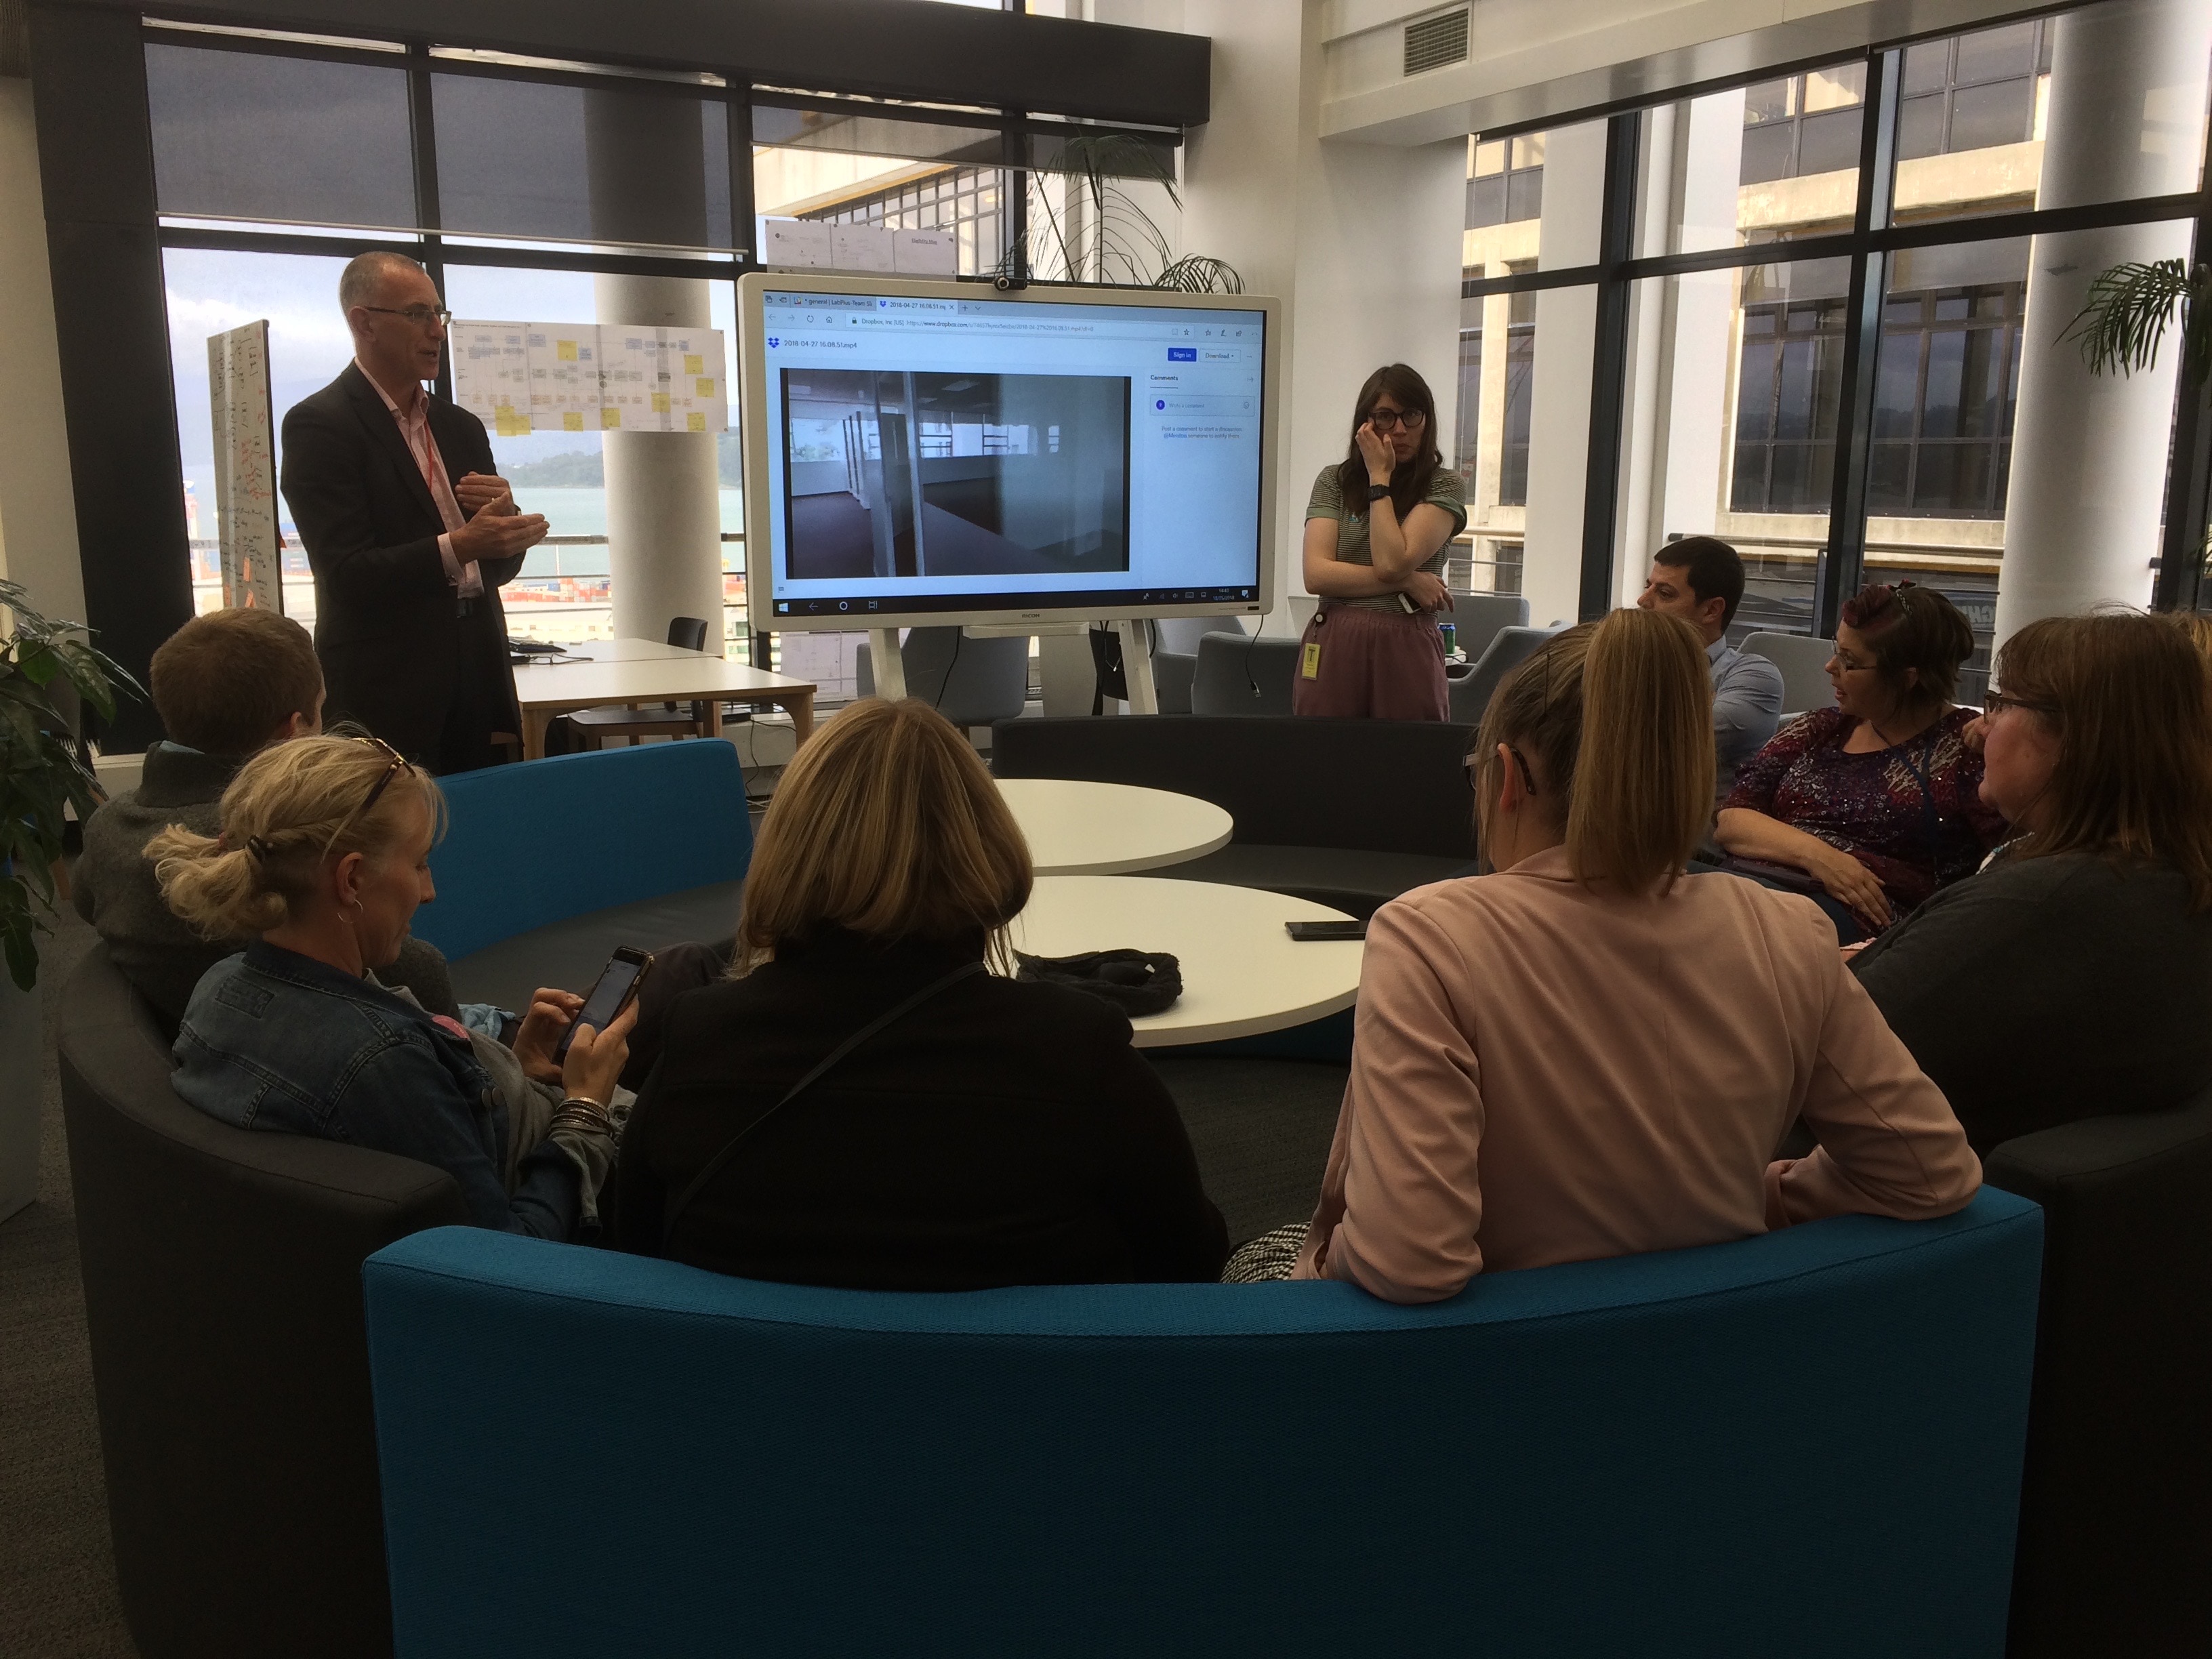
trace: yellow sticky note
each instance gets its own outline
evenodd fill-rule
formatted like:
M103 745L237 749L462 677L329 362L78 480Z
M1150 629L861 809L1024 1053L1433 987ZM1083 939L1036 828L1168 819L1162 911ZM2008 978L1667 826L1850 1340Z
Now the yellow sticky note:
M1317 641L1307 643L1304 648L1302 667L1302 677L1310 680L1317 678L1321 651L1321 645Z
M579 411L571 410L563 412L563 429L570 431L580 432L585 429L582 414Z
M688 428L693 432L702 433L706 431L706 418L703 413L695 411L688 414Z
M696 380L696 391L697 397L711 398L714 396L714 381L710 377L702 377Z
M621 411L617 406L603 406L601 412L601 425L603 429L618 429L622 423Z
M663 392L653 392L652 396L652 408L654 413L669 413L671 405L669 394Z
M574 362L578 360L578 346L575 341L564 339L556 342L556 359L562 362Z
M498 434L501 437L526 436L532 430L528 415L520 413L507 406L503 406L497 410L495 424Z
M696 376L703 373L703 360L702 356L687 354L684 357L684 373L689 375Z

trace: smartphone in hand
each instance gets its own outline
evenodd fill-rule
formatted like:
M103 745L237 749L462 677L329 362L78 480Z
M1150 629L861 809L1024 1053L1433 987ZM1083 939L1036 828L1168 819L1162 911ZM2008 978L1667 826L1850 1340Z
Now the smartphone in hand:
M563 1060L579 1028L588 1024L596 1032L604 1031L636 995L653 963L653 954L630 947L620 947L614 952L581 1008L556 1046L553 1058Z

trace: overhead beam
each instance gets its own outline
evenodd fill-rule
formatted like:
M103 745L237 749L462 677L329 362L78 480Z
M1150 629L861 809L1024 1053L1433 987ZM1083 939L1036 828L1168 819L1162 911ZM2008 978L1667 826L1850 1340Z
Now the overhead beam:
M1015 106L1038 112L1178 129L1205 124L1210 101L1210 40L1200 36L967 7L914 4L913 0L635 0L617 7L594 0L68 0L70 4L167 20L327 35L356 35L628 67L684 70L741 64L755 82L889 98Z

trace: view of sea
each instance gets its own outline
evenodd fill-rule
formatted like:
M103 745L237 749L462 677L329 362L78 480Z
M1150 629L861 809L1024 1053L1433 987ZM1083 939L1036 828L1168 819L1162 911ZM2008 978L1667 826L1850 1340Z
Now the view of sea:
M550 536L605 536L607 532L606 493L604 488L559 487L518 487L515 491L517 504L524 512L542 514L548 519ZM608 574L608 552L604 545L534 548L526 559L521 576L603 575ZM726 487L720 491L721 523L725 533L742 533L744 526L741 489ZM739 549L726 544L726 555L737 560Z

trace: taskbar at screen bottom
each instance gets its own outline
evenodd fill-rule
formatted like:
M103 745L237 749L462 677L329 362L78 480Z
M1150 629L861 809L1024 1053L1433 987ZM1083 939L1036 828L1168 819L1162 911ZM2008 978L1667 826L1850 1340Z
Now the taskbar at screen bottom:
M905 594L775 600L770 610L773 618L848 617L862 627L872 615L908 617L923 613L976 613L1064 611L1103 616L1132 606L1186 604L1257 603L1256 586L1163 589L1085 590L1045 592Z

